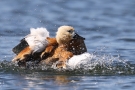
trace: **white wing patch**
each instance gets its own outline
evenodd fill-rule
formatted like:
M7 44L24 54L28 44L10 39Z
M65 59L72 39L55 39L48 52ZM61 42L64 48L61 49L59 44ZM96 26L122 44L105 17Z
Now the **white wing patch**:
M30 47L33 51L34 52L40 52L45 49L45 48L48 43L46 39L48 36L49 38L49 33L46 28L40 28L34 29L36 28L31 28L30 30L30 34L26 36L25 35L25 39Z

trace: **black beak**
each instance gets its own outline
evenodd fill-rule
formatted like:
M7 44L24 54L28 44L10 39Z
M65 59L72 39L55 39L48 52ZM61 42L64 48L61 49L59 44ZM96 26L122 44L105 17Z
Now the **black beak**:
M85 38L81 36L76 33L75 34L73 38L74 39L80 39L85 40Z

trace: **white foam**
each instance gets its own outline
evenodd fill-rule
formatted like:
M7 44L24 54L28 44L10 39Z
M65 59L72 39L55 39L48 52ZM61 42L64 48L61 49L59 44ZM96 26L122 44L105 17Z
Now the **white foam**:
M75 55L71 58L69 59L67 63L67 67L71 69L80 68L81 64L82 65L88 64L90 60L93 60L91 59L95 56L94 55L87 52L85 53L84 53L80 55Z
M29 45L32 50L34 51L32 52L41 52L45 47L48 43L46 39L48 36L49 38L49 33L46 28L40 28L34 29L36 28L31 28L30 30L30 34L25 37L25 39Z

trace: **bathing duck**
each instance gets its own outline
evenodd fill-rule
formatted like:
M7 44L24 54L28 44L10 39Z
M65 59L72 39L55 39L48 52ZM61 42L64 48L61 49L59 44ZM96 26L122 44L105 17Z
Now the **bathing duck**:
M62 66L62 68L66 67L66 61L70 59L73 55L77 55L81 54L88 51L87 50L87 49L84 42L85 38L82 37L76 33L73 27L69 26L60 26L57 31L56 33L56 37L55 38L49 37L49 34L47 30L42 28L41 31L39 30L40 29L31 31L30 35L28 35L22 40L20 44L13 48L13 52L15 52L17 54L12 61L18 63L18 65L26 65L26 62L29 61L35 61L39 63L37 64L41 64L52 65L54 63L56 63L56 67L61 68ZM20 46L24 46L24 47L19 50L19 48ZM24 44L25 45L20 45L22 44Z

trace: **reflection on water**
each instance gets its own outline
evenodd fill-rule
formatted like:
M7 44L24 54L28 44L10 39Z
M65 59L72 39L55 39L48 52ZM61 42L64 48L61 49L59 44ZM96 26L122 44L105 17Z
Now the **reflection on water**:
M72 81L68 80L68 77L63 75L61 76L55 76L56 83L59 85L65 85L69 83L70 82Z
M101 88L104 89L113 90L117 88L117 89L121 90L125 89L132 90L134 88L135 88L134 84L135 84L134 80L135 80L134 76L101 76L81 76L76 75L78 76L56 75L48 75L41 73L33 73L31 74L25 74L19 75L13 74L15 75L9 74L8 73L5 77L0 75L1 76L0 81L0 87L3 89L33 89L31 90L39 89L43 89L55 90L53 89L60 90L79 90L89 89L100 90ZM12 86L12 87L9 86L13 85Z
M51 80L52 79L56 85L65 85L71 82L73 80L69 80L68 76L64 75L56 75L54 76L47 77L43 77L40 79L47 81L47 80Z

